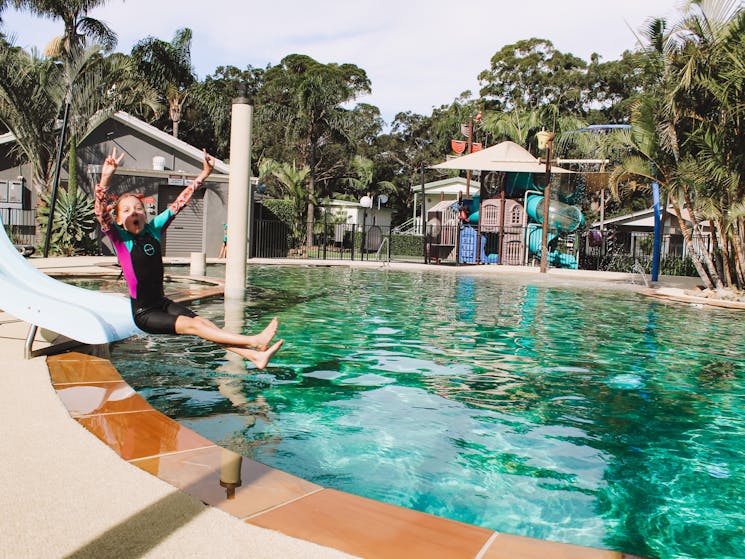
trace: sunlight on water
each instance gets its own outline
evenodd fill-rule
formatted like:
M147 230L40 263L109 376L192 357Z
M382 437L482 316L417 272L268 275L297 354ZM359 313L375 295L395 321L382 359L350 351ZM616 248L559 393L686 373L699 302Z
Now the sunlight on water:
M216 299L193 305L197 312L219 323L234 313L251 331L264 326L273 315L279 317L285 345L267 370L258 372L209 344L195 343L194 338L150 337L125 341L114 346L113 361L127 381L159 409L215 441L258 460L326 486L506 532L657 557L722 559L742 556L745 515L745 333L741 313L662 303L622 290L591 286L528 285L514 280L451 274L358 270L342 268L250 268L247 302L236 310Z

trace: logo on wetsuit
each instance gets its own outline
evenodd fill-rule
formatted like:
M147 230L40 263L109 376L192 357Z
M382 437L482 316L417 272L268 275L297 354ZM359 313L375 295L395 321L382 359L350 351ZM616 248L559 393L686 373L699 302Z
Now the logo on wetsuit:
M148 256L153 256L156 252L155 248L152 244L148 243L147 243L143 245L143 252Z

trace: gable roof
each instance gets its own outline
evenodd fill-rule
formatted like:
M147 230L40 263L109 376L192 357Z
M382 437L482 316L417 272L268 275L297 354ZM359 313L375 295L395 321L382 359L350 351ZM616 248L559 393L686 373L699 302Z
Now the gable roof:
M202 150L159 129L123 111L119 111L111 116L115 120L147 136L172 147L182 153L190 156L200 161L203 159ZM216 158L215 163L214 171L223 174L229 174L230 170L230 165Z
M424 185L426 194L438 194L441 192L448 194L456 194L464 190L467 182L465 178L461 177L452 177L430 182L429 182ZM480 183L477 181L472 179L470 182L470 189L472 189L476 192L478 192L480 188ZM412 185L411 190L417 193L421 193L421 184Z
M654 227L654 208L646 208L648 209L638 211L613 218L603 220L604 227L610 224L632 228L635 227ZM662 210L662 219L669 217L676 217L672 206L668 206ZM682 209L681 214L684 220L689 223L692 223L690 212L686 209ZM699 223L706 227L710 226L709 221L704 220ZM592 227L599 227L601 222L597 221L592 224Z
M123 111L119 111L110 117L118 122L151 138L172 147L179 152L201 161L203 160L202 150L159 129ZM230 173L230 165L216 158L215 163L214 172L227 175ZM10 132L0 135L0 145L13 142L17 138ZM173 170L170 174L174 174Z

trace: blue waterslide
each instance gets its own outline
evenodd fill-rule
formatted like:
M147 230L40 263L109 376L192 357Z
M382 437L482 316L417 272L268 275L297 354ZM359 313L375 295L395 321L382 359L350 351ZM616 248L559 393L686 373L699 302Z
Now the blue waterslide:
M551 199L548 210L548 223L549 229L554 229L561 233L573 232L584 223L584 217L579 208ZM535 223L529 224L527 234L528 238L527 242L529 253L541 258L542 248L542 231L544 208L544 196L538 195L529 195L526 204L526 213ZM578 268L577 260L573 255L549 249L549 262L552 266L574 269ZM558 235L549 231L547 241L549 248Z

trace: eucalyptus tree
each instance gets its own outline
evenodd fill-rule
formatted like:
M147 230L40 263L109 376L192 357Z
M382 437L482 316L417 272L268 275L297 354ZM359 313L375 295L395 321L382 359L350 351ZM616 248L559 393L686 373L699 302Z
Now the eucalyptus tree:
M180 124L184 110L184 106L194 90L197 80L191 60L191 51L192 31L188 28L183 28L176 31L172 40L167 42L152 36L139 41L132 49L130 55L135 62L142 76L152 88L159 92L163 103L168 107L168 117L171 123L172 135L178 137Z
M518 107L536 107L551 103L557 105L561 111L581 114L584 110L586 86L586 62L572 54L559 52L548 39L530 38L505 46L492 56L489 69L481 72L478 77L481 84L480 95L486 110L508 110Z
M385 181L393 186L389 203L393 211L394 223L400 224L411 217L410 210L413 200L413 188L424 181L436 177L439 171L429 170L428 166L443 160L445 152L442 146L442 141L434 141L433 135L432 117L416 114L409 111L398 113L391 124L390 131L378 136L375 141L375 148L370 157L374 161L375 181Z
M191 108L189 116L179 132L185 141L193 145L203 147L220 159L228 159L229 149L231 118L231 109L233 100L240 96L255 102L263 82L264 68L256 68L249 65L244 70L233 66L219 66L203 80L195 83L192 89L191 98L195 103ZM258 131L253 142L257 153L263 152L263 145L259 139L263 136Z
M294 54L286 57L276 66L269 68L264 75L265 82L260 95L261 104L258 115L259 127L265 134L274 134L285 139L285 146L274 145L274 152L266 154L276 159L297 160L299 165L309 167L307 217L308 226L307 243L312 245L312 227L317 191L322 184L328 184L343 175L350 157L354 152L351 130L354 122L350 110L344 106L353 101L361 94L370 92L370 83L365 71L352 64L322 64L307 56Z

